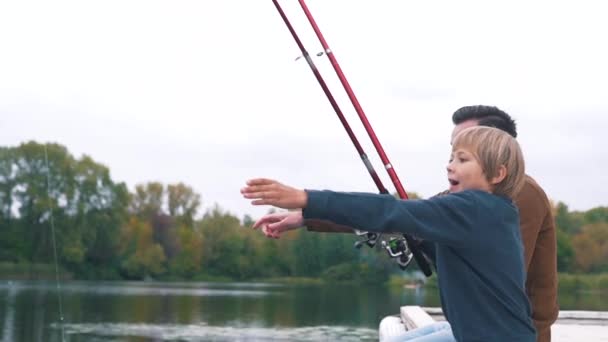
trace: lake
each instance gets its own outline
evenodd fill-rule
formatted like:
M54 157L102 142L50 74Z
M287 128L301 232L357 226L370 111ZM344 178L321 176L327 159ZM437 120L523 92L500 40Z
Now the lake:
M416 289L400 289L378 286L315 285L307 286L254 283L130 282L94 282L62 281L59 286L54 282L1 281L0 286L0 321L3 341L63 341L86 341L309 341L330 340L353 341L378 341L378 322L386 315L397 313L401 305L439 306L439 300L434 290ZM608 310L608 302L598 294L561 294L560 301L563 310Z

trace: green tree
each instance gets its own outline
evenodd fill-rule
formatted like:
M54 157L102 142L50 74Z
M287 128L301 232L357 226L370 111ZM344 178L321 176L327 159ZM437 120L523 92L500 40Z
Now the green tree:
M163 208L165 191L163 184L156 182L147 182L149 183L136 185L135 192L131 195L130 210L133 214L137 215L142 218L150 219L154 216L164 214Z
M169 215L178 219L180 223L190 227L193 227L194 218L198 210L201 203L200 196L190 187L182 183L172 185L168 185L167 189L168 197L168 203Z
M558 202L555 211L555 223L557 227L563 231L568 234L575 234L579 232L583 223L578 220L570 213L567 205L562 202Z
M235 277L239 277L239 254L242 248L243 240L240 223L238 218L224 211L216 204L212 209L208 210L204 215L197 228L200 232L202 237L203 265L205 271L211 274L221 275Z
M242 222L243 222L243 226L248 227L252 227L255 222L255 221L250 215L246 214L244 214Z
M179 250L175 257L170 261L170 269L173 274L187 278L192 278L193 276L201 271L202 261L202 238L199 233L188 227L183 226L178 228L177 233Z
M297 276L309 276L307 277L318 276L322 271L321 260L323 258L318 248L323 234L310 232L303 230L299 230L297 237L291 244L290 252L292 255L292 273Z
M74 160L65 147L55 144L42 145L35 142L28 142L15 149L16 159L13 168L16 175L16 181L14 193L15 200L19 203L19 229L24 240L24 253L27 260L38 262L53 260L53 254L51 217L55 218L55 236L60 240L64 236L69 222L67 217L72 213L70 200L74 198L75 190L73 179L73 168ZM61 243L58 249L62 252Z
M358 262L358 254L359 250L354 248L354 242L357 240L353 234L321 234L322 238L317 248L320 258L320 266L322 270L335 265Z
M574 250L572 246L571 237L560 229L556 229L557 239L557 265L558 271L563 272L571 271L574 260Z
M591 224L605 222L603 223L608 223L608 207L596 207L585 212L583 218L585 224Z
M24 242L18 229L13 212L13 206L15 202L15 192L17 185L17 174L14 167L16 163L16 154L14 148L0 147L0 261L17 261L23 257Z
M72 205L73 218L71 226L80 234L80 240L86 262L80 265L79 272L91 274L104 271L112 273L111 269L118 260L118 247L121 228L127 221L128 191L125 183L116 183L111 180L109 168L96 162L86 155L75 162L74 171L74 177L76 192Z
M121 244L120 248L122 256L121 270L126 277L132 279L142 279L148 276L158 276L165 272L165 268L164 264L166 260L162 247L158 244L154 242L152 235L152 229L149 223L133 216L124 227L121 236Z
M581 232L574 237L572 242L575 252L575 259L578 269L584 272L595 272L608 271L608 223L601 222L603 223L596 223L584 226L581 230Z

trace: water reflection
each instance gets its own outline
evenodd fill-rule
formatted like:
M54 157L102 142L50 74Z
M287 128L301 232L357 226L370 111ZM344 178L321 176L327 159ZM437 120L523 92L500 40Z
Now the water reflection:
M240 297L247 296L262 296L270 294L270 292L261 290L250 290L246 288L266 288L277 287L277 285L256 283L257 284L249 284L239 283L241 285L225 283L220 284L206 283L171 283L169 288L166 283L143 283L133 282L103 283L74 282L63 285L61 291L66 294L79 292L94 295L109 295L140 296L144 295L163 296L236 296ZM40 292L55 291L55 289L45 282L33 283L13 283L13 285L0 285L0 289L5 288L13 289L18 286L20 290L35 290Z
M13 335L13 331L15 311L14 303L15 301L15 297L18 291L17 286L9 286L5 299L6 300L5 309L5 315L3 327L3 337L2 342L10 342L14 340Z
M37 282L1 282L0 287L0 319L2 323L2 341L60 341L63 326L67 341L99 341L200 340L235 341L282 340L298 341L321 340L377 340L377 325L385 315L398 313L400 305L440 306L436 290L390 288L378 286L288 286L258 283L151 283L129 282L62 282L62 293L65 324L61 324L55 283ZM559 297L563 309L607 310L608 303L602 301L599 294L579 294L574 296Z
M128 338L134 336L142 338L169 340L190 341L212 340L217 341L347 341L368 341L377 340L377 330L366 328L331 326L316 326L296 328L271 328L251 326L208 326L203 324L197 325L163 325L141 324L70 324L65 327L69 335L85 338L89 336L99 338Z

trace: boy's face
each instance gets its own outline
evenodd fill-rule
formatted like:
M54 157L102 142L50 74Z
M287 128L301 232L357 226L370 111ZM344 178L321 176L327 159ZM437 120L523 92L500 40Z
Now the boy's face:
M449 186L449 192L453 193L471 189L481 190L491 192L492 188L485 175L479 163L471 151L463 148L460 148L453 151L450 158L450 161L447 167Z

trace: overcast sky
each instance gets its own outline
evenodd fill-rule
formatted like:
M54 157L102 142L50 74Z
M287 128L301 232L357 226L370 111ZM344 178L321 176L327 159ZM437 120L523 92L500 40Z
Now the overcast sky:
M339 121L304 60L294 61L300 52L270 0L194 1L80 1L6 2L0 4L0 146L14 146L29 140L60 143L78 158L84 153L110 168L113 179L130 185L151 181L188 183L202 196L204 210L216 204L239 216L249 214L256 217L270 209L250 206L238 192L248 178L265 176L299 187L354 191L377 191ZM448 187L445 168L450 153L451 114L461 106L476 104L496 105L511 114L517 121L528 173L537 179L552 200L565 202L571 209L582 210L608 205L608 136L608 24L601 1L456 1L308 0L309 7L347 77L406 190L430 196ZM387 188L395 191L326 56L314 58ZM296 0L282 0L285 11L312 55L322 49Z

